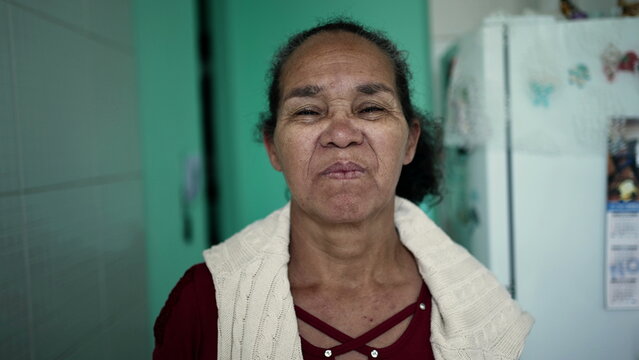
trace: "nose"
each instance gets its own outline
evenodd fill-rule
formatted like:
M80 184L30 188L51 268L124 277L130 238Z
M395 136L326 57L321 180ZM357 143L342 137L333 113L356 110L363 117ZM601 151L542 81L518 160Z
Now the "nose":
M351 118L345 114L341 115L336 114L327 119L328 123L327 127L325 128L320 137L320 142L322 146L327 147L345 148L350 146L362 144L364 136L361 130L355 124L356 119Z

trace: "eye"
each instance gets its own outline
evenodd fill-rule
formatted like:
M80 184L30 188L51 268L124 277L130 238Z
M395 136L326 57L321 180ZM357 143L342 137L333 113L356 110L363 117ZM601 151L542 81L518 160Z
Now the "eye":
M384 111L384 109L380 107L376 106L368 106L360 110L360 113L373 113L377 112Z
M369 120L376 120L382 118L387 113L387 108L383 106L377 104L371 103L362 104L357 112L361 118Z
M295 115L300 116L307 116L318 115L320 114L316 111L312 109L303 108L305 109L301 109L295 112Z

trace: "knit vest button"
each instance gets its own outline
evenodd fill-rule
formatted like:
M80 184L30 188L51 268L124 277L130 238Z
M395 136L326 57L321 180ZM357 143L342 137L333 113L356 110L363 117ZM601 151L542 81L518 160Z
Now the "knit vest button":
M377 358L379 354L377 350L372 350L371 353L371 357L373 358Z
M419 306L420 309L422 310L426 310L426 305L424 303L420 303Z
M329 348L329 350L326 350L324 353L324 355L326 358L330 358L332 356L332 352Z

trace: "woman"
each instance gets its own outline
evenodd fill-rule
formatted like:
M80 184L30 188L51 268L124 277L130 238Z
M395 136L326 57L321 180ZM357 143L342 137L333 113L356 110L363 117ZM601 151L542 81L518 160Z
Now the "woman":
M289 204L204 253L205 263L189 270L174 289L156 323L156 358L282 359L517 359L533 319L521 310L495 278L469 254L446 237L416 206L402 196L419 203L426 194L437 195L438 177L432 131L423 131L423 120L410 101L407 63L393 44L381 34L340 19L294 35L275 57L269 94L269 110L260 124L269 159L276 170L283 172L292 197Z

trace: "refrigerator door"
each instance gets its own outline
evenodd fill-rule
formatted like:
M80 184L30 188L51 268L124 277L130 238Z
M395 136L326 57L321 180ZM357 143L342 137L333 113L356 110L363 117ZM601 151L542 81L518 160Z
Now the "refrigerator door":
M606 68L606 56L612 51L639 51L639 19L612 19L538 24L528 22L508 21L508 44L511 134L512 144L512 205L518 302L537 319L524 351L523 359L612 359L629 360L639 358L639 311L611 311L605 309L605 248L606 146L607 129L611 118L621 116L639 116L639 72L615 70L614 78L610 79L610 68Z
M487 267L491 269L505 287L510 286L507 195L507 171L505 133L505 96L503 23L492 23L462 39L458 45L450 77L447 98L447 116L445 133L446 153L446 181L447 189L444 200L438 209L439 221L446 232L456 241L464 246Z

